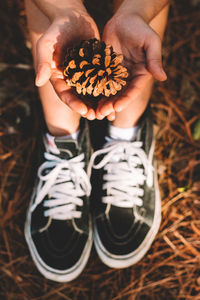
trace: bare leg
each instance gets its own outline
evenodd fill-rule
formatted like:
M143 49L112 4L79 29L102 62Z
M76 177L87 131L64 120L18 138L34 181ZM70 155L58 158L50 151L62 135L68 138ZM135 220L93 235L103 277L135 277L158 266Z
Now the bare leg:
M138 123L139 120L146 108L148 103L151 96L153 84L153 79L151 78L144 88L143 90L136 100L127 107L126 109L119 113L116 113L116 117L112 124L117 127L126 128L134 126ZM154 30L154 31L158 33L162 40L163 38L167 22L168 12L169 6L167 6L151 21L150 25ZM116 3L115 9L117 9L122 1L120 0L116 0L115 5Z
M79 127L80 115L74 112L69 108L59 99L52 86L49 81L47 84L39 88L39 92L43 108L45 120L50 133L56 136L61 136L72 133L77 131L78 127ZM36 57L36 45L38 40L42 35L48 28L50 24L48 19L40 11L36 6L31 0L25 0L26 7L26 11L31 42L32 42L32 50L34 62Z

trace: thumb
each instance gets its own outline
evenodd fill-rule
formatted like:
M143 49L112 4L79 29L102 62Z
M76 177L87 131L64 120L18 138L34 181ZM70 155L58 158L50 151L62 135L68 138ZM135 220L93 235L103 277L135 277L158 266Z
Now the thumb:
M162 53L161 55L162 49L161 40L159 36L155 33L154 36L151 37L149 44L145 47L146 53L147 67L150 73L158 80L163 81L167 79L167 76L162 66Z
M35 82L36 86L40 87L47 83L51 76L52 70L51 72L52 53L50 49L51 49L47 41L42 38L40 38L37 43L36 48L36 77Z

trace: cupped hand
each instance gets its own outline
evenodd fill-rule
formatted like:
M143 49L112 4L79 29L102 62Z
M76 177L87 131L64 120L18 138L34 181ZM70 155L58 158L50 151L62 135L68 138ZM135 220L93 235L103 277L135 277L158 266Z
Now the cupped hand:
M47 83L50 80L59 98L74 111L89 119L95 119L95 113L94 109L89 107L79 99L77 95L72 88L67 85L64 79L62 68L59 67L63 64L67 48L78 44L81 40L85 40L93 38L99 39L99 35L97 27L92 18L84 11L74 9L70 9L67 14L52 21L52 22L49 28L41 37L37 42L36 57L36 85L40 87Z
M134 101L145 87L148 81L153 77L158 80L162 81L166 80L166 75L162 67L161 40L158 34L138 15L128 14L130 15L113 17L106 25L103 34L103 40L108 44L112 45L115 52L123 54L125 66L128 68L130 79L127 84L127 86L122 93L111 98L102 98L99 102L96 114L96 118L101 119L106 116L109 120L113 120L115 117L115 112L119 112L123 110L133 101Z

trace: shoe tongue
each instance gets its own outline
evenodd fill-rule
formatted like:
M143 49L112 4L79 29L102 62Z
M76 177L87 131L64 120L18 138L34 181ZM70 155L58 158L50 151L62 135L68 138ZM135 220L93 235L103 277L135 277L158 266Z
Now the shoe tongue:
M110 161L116 163L114 162L119 162L123 160L124 147L123 146L119 148L118 149L118 153L116 153L111 157ZM128 143L128 141L122 140L118 140L110 139L112 138L106 136L105 138L106 142L104 145L104 148L117 144L115 145L119 145L119 143L126 142Z
M65 139L55 138L55 143L59 152L58 156L62 159L68 159L78 155L79 150L78 148L78 144L77 140L69 139Z

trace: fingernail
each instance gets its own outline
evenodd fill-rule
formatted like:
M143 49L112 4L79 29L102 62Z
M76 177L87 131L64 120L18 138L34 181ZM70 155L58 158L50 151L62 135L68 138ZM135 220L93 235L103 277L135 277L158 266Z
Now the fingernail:
M43 84L42 83L41 79L36 76L35 83L36 86L39 87Z
M165 72L163 70L163 75L165 81L167 78L167 76Z
M79 111L79 113L83 116L87 114L88 110L85 108L81 108Z
M115 109L116 112L121 112L123 109L123 107L121 106L117 106Z
M41 86L43 82L42 81L40 75L42 71L42 67L40 64L37 69L35 81L36 86Z
M87 114L88 112L88 110L83 107L81 107L79 111L76 112L80 113L84 118Z
M110 116L112 117L108 117L109 122L110 121L114 121L115 120L115 116Z
M102 115L97 115L97 117L95 117L99 120L101 120L105 117Z
M160 72L161 70L162 75L166 80L167 78L167 76L165 72L161 66L160 68Z
M95 119L95 117L93 116L88 116L87 119L91 121Z
M107 116L113 112L113 110L106 110L103 112L104 116Z

